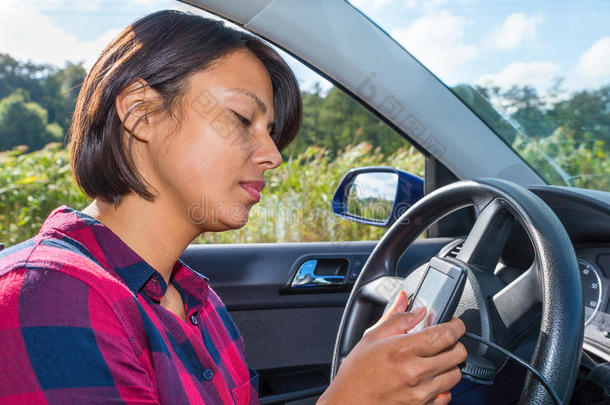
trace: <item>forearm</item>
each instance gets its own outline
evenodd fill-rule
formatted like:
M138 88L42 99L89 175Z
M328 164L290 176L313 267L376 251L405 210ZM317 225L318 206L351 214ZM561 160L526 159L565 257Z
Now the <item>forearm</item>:
M338 374L328 387L317 400L316 405L355 405L360 404L363 398L355 398L350 396L351 391L347 389L349 385L347 385L342 380L341 375Z

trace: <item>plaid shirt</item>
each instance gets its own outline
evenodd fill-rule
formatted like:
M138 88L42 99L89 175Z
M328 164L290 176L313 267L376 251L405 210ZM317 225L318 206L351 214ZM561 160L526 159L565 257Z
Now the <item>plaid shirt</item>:
M186 322L159 304L168 287L162 276L100 222L78 211L63 206L53 210L36 237L0 252L0 404L7 404L190 404L258 404L258 375L246 366L243 340L222 302L208 284L208 280L179 261L174 264L171 281L183 298L187 317Z

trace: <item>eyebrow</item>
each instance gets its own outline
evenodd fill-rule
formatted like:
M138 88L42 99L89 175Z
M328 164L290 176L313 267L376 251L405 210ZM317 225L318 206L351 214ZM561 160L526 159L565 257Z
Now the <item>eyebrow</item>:
M253 93L248 90L240 88L231 88L230 91L246 95L253 99L256 103L258 109L262 114L266 114L268 109L267 108L265 104L257 95Z

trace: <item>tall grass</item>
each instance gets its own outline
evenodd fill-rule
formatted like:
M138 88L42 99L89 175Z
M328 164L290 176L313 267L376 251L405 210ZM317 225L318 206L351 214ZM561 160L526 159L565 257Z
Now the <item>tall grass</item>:
M286 242L316 241L378 240L386 229L356 223L334 216L331 211L331 201L337 185L348 170L355 167L383 165L395 167L424 177L424 158L413 146L405 145L387 157L371 144L361 143L339 151L335 159L329 159L329 150L319 147L309 147L301 154L290 158L278 168L266 173L266 187L261 201L251 209L249 223L241 229L217 233L207 233L197 238L194 243ZM49 213L62 204L81 210L90 203L77 188L71 175L68 151L55 142L36 152L28 153L19 148L0 154L0 241L9 246L34 236ZM602 141L577 142L561 127L548 137L534 140L517 137L513 146L523 154L551 183L606 190L610 190L610 158L607 145ZM558 165L565 171L563 176L556 174Z
M565 185L606 191L610 191L610 145L606 144L603 140L595 139L589 134L583 134L584 140L575 140L574 131L564 127L558 127L550 136L538 139L526 138L519 134L512 146L551 184Z
M329 151L319 147L310 147L301 154L290 158L278 168L266 173L266 187L260 203L251 208L249 223L241 229L219 233L208 233L196 239L193 243L283 242L306 241L379 240L385 229L354 223L334 216L331 211L331 201L336 187L344 174L353 167L379 165L394 166L423 177L424 167L423 156L408 144L388 157L369 144L363 143L342 150L334 160L329 159ZM68 151L58 144L49 144L44 149L29 154L19 149L0 154L0 242L11 245L34 236L38 231L44 220L53 209L63 204L81 210L90 203L76 187L71 175Z
M31 153L23 153L25 149L17 148L8 152L0 153L0 241L6 245L11 245L34 236L38 231L44 220L53 209L64 204L81 210L88 204L86 199L74 184L71 174L68 152L58 143L51 143L41 150Z

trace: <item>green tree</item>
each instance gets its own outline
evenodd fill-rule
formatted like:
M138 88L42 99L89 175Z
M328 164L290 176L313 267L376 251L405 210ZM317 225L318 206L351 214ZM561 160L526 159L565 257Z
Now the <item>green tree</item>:
M502 94L503 99L508 102L506 108L510 111L512 111L511 116L519 125L524 133L529 136L538 138L548 136L553 132L557 125L547 112L546 103L538 94L537 90L533 87L529 86L518 87L514 86Z
M81 62L77 64L69 62L62 68L49 65L18 61L6 54L0 54L0 99L5 98L19 90L25 91L28 95L27 101L36 103L46 110L47 122L52 123L52 133L60 130L62 139L69 126L78 92L86 74ZM19 133L12 135L18 137Z
M60 140L63 133L56 125L48 126L48 114L46 110L37 103L29 101L29 95L24 89L19 89L12 94L4 98L0 102L0 150L4 150L9 149L17 145L25 145L34 150L42 148L47 143Z
M53 68L48 65L40 65L29 62L21 62L14 59L7 54L0 54L0 99L5 98L19 89L25 90L33 100L37 102L42 99L45 93L45 79Z
M63 69L50 71L44 82L44 95L38 102L49 111L49 122L57 122L66 131L69 127L71 118L80 87L86 75L86 71L82 65L82 63L76 64L68 62Z
M556 122L562 126L571 129L575 131L574 136L575 140L582 142L588 137L605 141L607 147L610 147L610 85L606 85L596 90L585 90L577 92L570 97L555 104L548 114Z
M292 144L285 149L282 153L284 160L287 160L291 155L295 155L305 150L308 146L317 144L316 134L319 127L319 110L325 96L321 95L321 89L317 83L313 91L309 92L306 91L302 92L303 113L301 129L299 134Z
M460 84L452 88L452 91L467 105L489 126L508 143L512 144L516 138L517 132L513 126L499 113L494 108L490 100L493 97L498 97L500 90L499 88L488 88L477 86L474 87L468 84Z
M504 92L498 87L479 87L475 89L468 85L457 86L454 90L471 108L498 133L507 139L503 133L505 129L501 122L489 117L492 101L495 107L504 114L517 130L509 144L550 183L606 190L610 190L610 164L608 160L610 153L610 85L606 85L596 90L588 89L569 94L561 89L562 80L559 79L546 95L541 97L533 87L514 87Z
M376 145L383 154L390 154L407 144L405 140L396 134L394 130L338 88L334 87L324 94L318 85L310 92L302 92L303 104L303 122L299 136L283 153L284 159L292 155L298 155L304 152L307 147L316 145L325 147L331 160L347 145L354 145L362 142L366 142Z

